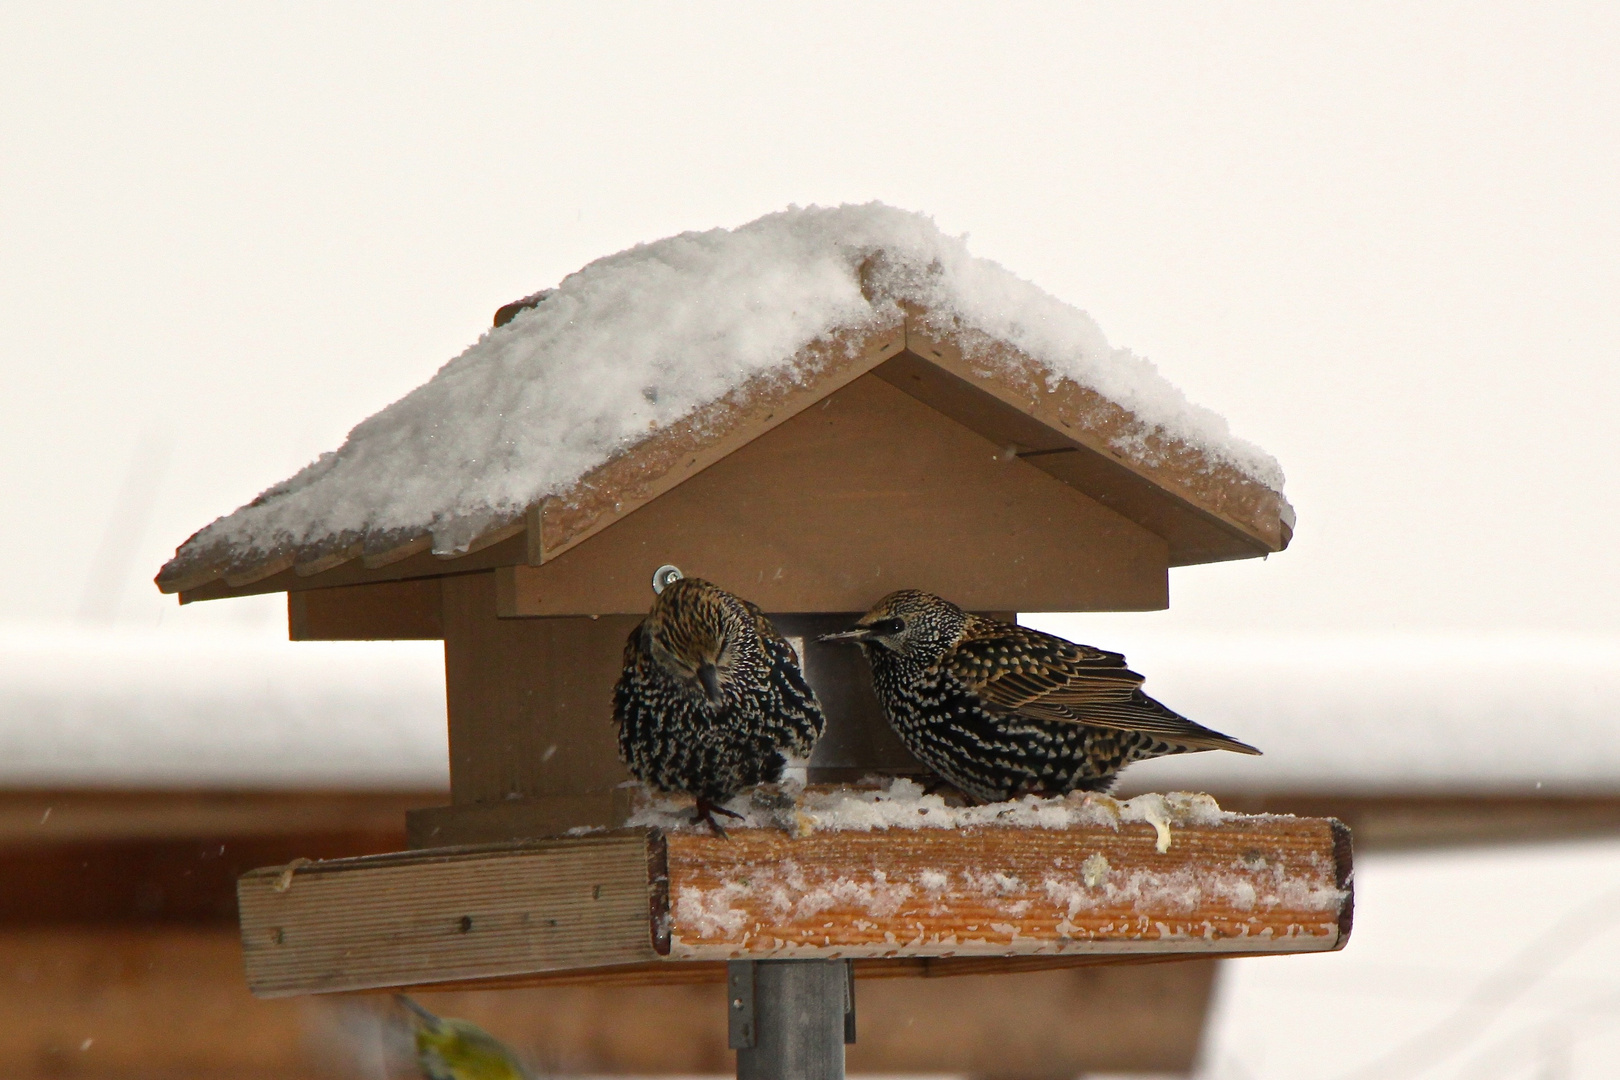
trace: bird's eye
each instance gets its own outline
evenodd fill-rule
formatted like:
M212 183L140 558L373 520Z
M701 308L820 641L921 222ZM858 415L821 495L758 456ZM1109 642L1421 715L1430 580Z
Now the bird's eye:
M899 618L886 618L874 622L868 625L868 629L874 634L881 636L887 636L899 633L906 627L903 620Z

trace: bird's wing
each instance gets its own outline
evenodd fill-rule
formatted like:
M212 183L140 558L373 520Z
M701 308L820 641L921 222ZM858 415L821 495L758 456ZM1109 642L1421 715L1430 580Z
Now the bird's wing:
M754 620L757 632L771 665L774 678L787 695L783 705L806 713L814 719L818 737L823 721L819 702L803 671L802 659L789 641L784 637L760 608L750 602L744 602ZM806 746L802 751L808 753L810 747Z
M971 616L961 641L946 656L952 674L995 710L1038 715L1045 710L1124 701L1143 683L1143 677L1125 667L1124 655L1073 643L1040 631Z
M1141 732L1188 749L1226 749L1256 755L1259 751L1179 715L1140 691L1143 677L1126 667L1124 655L1073 643L1032 629L972 616L962 640L948 657L952 675L970 688L990 710L1037 719Z

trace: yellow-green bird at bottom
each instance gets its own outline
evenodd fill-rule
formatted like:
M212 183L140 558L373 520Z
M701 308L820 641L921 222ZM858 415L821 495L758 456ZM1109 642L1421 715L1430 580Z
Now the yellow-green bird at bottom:
M533 1080L533 1076L508 1047L478 1026L465 1020L439 1017L404 995L396 995L396 1001L412 1014L415 1031L414 1040L419 1067L428 1080Z

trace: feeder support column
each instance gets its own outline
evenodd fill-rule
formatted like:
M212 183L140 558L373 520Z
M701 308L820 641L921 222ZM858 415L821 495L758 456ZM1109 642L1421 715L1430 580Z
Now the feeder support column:
M787 960L783 961L733 961L728 964L727 996L729 1043L737 1052L737 1077L741 1080L844 1080L845 1042L854 1042L855 1026L853 969L850 960Z

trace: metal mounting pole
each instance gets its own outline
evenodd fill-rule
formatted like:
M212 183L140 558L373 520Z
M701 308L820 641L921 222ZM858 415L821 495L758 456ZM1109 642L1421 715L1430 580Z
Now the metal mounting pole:
M733 961L728 964L729 1045L737 1051L737 1080L844 1080L845 1044L855 1042L854 968L848 960L786 960L782 961Z

